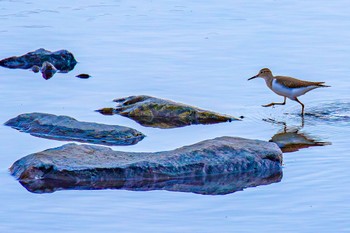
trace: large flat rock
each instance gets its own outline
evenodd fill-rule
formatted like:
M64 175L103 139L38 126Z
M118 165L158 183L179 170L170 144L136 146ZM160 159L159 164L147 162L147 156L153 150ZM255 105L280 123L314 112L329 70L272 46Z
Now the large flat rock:
M57 140L74 141L83 142L106 145L134 145L145 137L141 132L131 128L122 126L101 124L90 122L80 122L73 118L66 116L57 116L52 114L42 113L26 113L9 120L4 124L16 129L30 134L34 136L39 137Z
M44 62L48 62L52 64L55 68L63 72L67 72L73 69L77 63L72 53L66 50L60 50L53 52L41 48L31 52L30 52L21 56L14 56L0 60L0 66L15 69L15 68L26 69L32 68L33 66L37 66L41 67Z
M169 151L149 153L112 151L112 149L98 146L67 144L57 148L47 150L29 155L15 162L10 169L11 173L30 191L37 192L54 191L58 189L84 189L121 188L135 190L146 190L161 189L208 194L223 194L233 192L248 187L277 182L281 179L282 152L275 143L232 137L220 137Z
M118 104L115 109L109 108L105 108L98 110L100 113L108 115L114 114L118 114L132 119L144 126L160 128L170 128L181 127L194 124L211 124L223 122L230 122L238 119L232 116L222 114L202 109L188 105L150 96L142 95L137 96L131 96L114 100Z

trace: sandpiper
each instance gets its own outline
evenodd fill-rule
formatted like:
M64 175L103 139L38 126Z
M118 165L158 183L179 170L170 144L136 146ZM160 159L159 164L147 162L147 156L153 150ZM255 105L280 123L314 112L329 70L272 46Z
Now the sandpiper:
M294 78L286 76L273 76L271 70L267 68L262 68L258 74L248 79L249 80L260 77L264 79L268 87L274 92L279 95L284 97L284 102L280 103L275 103L273 102L269 104L261 105L264 107L268 107L276 105L285 105L286 101L286 97L301 104L302 108L301 114L304 115L304 104L299 101L297 97L303 95L309 91L321 87L330 87L321 82L314 82L301 80Z

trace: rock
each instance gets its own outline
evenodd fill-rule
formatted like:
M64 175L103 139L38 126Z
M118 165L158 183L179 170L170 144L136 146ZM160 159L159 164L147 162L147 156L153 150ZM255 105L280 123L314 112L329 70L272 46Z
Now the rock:
M10 169L12 175L16 177L27 189L33 192L50 192L60 189L89 189L118 188L134 190L145 190L162 189L174 191L192 192L204 194L227 194L244 188L280 181L282 174L281 168L282 160L282 152L275 143L232 137L219 137L169 151L149 153L114 151L106 147L87 145L77 145L72 143L26 156L15 162Z
M54 65L49 62L46 61L42 64L41 71L43 78L47 80L51 78L57 71L57 70L54 66Z
M33 66L37 66L41 67L45 61L49 62L56 68L62 72L66 72L70 71L74 68L77 63L72 53L66 50L61 50L53 52L41 48L37 50L18 57L16 56L11 57L4 59L0 61L0 66L14 69L15 68L25 69L29 69L33 67Z
M83 74L85 73L76 75L76 77L83 79L87 79L91 77L89 74Z
M31 67L31 69L34 73L38 73L40 71L40 67L36 65L35 65Z
M181 127L194 124L211 124L223 122L229 122L233 120L240 120L232 116L224 115L183 104L150 96L143 95L139 96L132 96L114 100L119 105L113 110L113 114L118 114L132 119L144 126L160 128L170 128ZM105 111L109 108L104 108L97 111L103 114L107 112L107 116L111 114L111 111Z
M111 108L104 108L97 110L97 111L104 115L114 115L115 113L115 109Z
M108 125L89 122L81 122L67 116L59 116L43 113L28 113L26 114L22 114L6 122L5 125L10 126L23 132L29 133L34 136L39 137L57 140L74 141L98 144L107 145L134 145L145 137L142 133L134 129L122 126L114 125Z

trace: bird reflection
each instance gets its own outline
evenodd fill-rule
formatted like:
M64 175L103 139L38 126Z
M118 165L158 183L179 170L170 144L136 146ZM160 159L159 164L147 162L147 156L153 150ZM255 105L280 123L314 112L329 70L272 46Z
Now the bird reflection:
M316 137L306 133L300 132L304 127L304 116L302 118L300 126L296 126L288 127L286 123L287 122L277 121L271 118L267 119L263 119L264 121L269 122L275 124L283 125L283 128L271 137L270 142L275 142L281 149L283 153L294 152L299 150L305 148L316 146L322 146L331 145L331 142L326 142L322 141Z

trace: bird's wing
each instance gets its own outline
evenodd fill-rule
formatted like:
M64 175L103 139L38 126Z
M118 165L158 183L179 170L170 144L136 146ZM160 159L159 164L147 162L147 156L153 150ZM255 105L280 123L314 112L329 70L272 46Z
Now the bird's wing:
M286 76L275 76L276 82L289 88L307 87L310 86L319 86L323 84L325 82L314 82L301 80L294 78Z

